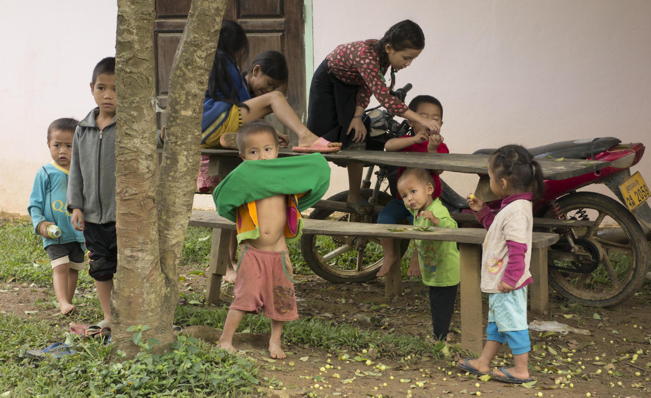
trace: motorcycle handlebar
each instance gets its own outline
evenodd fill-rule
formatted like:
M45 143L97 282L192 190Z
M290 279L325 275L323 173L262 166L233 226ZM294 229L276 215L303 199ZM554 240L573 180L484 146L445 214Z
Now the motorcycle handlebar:
M405 99L408 92L412 89L413 85L411 83L407 83L406 85L401 88L395 90L390 92L392 95L398 98L402 101L404 102Z

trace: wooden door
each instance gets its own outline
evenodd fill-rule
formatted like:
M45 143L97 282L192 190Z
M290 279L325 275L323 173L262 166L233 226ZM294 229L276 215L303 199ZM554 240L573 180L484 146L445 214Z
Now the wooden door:
M244 63L245 68L249 66L249 62L259 53L266 50L276 50L282 52L287 58L289 70L288 101L301 118L305 118L306 112L305 85L305 55L303 37L304 26L303 19L303 0L230 0L224 18L233 20L241 24L247 33L250 49L248 58ZM184 27L191 0L156 0L157 17L154 36L157 61L156 69L157 77L157 93L165 106L172 61Z

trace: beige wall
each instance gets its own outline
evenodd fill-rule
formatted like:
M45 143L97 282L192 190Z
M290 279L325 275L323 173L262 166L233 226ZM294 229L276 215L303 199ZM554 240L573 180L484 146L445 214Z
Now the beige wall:
M2 141L0 148L0 211L26 213L27 202L36 170L43 164L51 160L46 143L46 130L50 122L61 117L83 118L94 106L89 86L93 67L101 58L114 55L116 15L116 2L110 1L67 0L30 2L14 1L3 2L0 35L3 39L2 46L3 59L0 64L0 134Z
M397 86L410 82L414 84L410 97L424 92L438 97L445 107L443 133L452 152L467 153L483 147L493 147L509 143L535 146L562 140L603 136L617 136L625 142L640 141L651 147L651 2L643 0L551 0L545 1L495 0L491 1L463 0L452 1L430 0L397 2L390 0L314 0L314 67L339 43L379 37L394 23L407 17L420 24L426 34L426 48L412 65L397 75ZM475 181L473 176L444 173L443 177L462 193L470 192ZM651 184L651 148L638 168ZM345 171L337 169L338 181L345 181ZM345 189L347 184L338 183L331 191Z
M379 38L392 23L410 17L422 26L427 37L426 48L418 59L398 76L398 84L414 83L413 94L430 93L441 99L445 108L444 135L453 152L467 153L481 147L491 147L513 142L531 146L566 139L616 135L626 142L641 141L650 145L651 77L651 2L643 0L622 0L474 1L407 0L402 2L386 0L313 0L314 66L318 65L327 53L339 43L370 38ZM0 37L17 39L3 42L3 60L0 64L0 130L3 144L0 148L0 211L24 212L34 173L49 157L45 143L45 128L54 118L68 116L81 118L94 106L88 87L92 68L99 59L114 52L116 6L114 2L69 0L64 2L39 2L38 9L13 0L4 6ZM471 191L474 181L473 175L448 175L446 179L462 193ZM338 167L331 194L346 188L345 172ZM638 168L651 183L651 150ZM197 205L201 207L211 206L209 198L205 196Z

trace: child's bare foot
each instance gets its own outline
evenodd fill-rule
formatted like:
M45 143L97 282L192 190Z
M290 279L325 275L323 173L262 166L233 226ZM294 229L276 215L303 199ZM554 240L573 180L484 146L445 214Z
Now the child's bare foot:
M237 351L233 345L229 342L219 342L218 345L218 347L227 351L232 354L233 354Z
M285 359L286 355L279 344L278 343L274 343L270 341L269 345L269 349L270 357L276 359Z
M321 137L317 136L312 132L307 129L299 135L298 146L301 147L310 147L317 143ZM328 142L326 146L328 148L342 148L342 142ZM323 145L320 143L324 141L322 141L318 144Z
M383 263L381 267L376 274L376 277L382 277L389 273L389 272L391 269L391 264L383 261Z
M226 273L223 278L223 280L230 283L234 283L237 275L236 271L234 270L234 266L230 266L232 267L227 267Z
M69 314L75 310L75 306L69 303L60 303L60 312L62 315L66 315Z
M480 375L488 374L490 370L488 364L482 364L479 359L463 359L458 362L457 366L461 369L468 372L473 374Z

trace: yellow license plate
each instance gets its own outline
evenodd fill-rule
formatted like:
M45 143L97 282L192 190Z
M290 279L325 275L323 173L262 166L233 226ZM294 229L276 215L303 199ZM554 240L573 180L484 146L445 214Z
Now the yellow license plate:
M625 203L629 210L633 210L634 209L646 201L651 196L651 192L645 182L639 171L632 175L632 176L619 186L620 191L623 197Z

